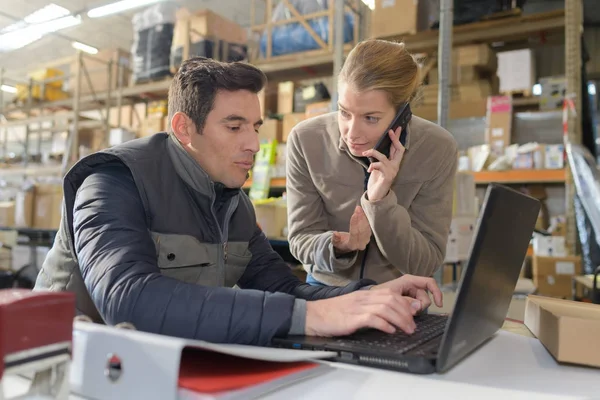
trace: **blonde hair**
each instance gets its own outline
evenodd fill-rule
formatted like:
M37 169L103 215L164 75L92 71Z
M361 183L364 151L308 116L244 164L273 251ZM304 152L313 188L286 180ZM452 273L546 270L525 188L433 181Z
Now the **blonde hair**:
M402 103L413 101L421 84L421 74L420 67L414 55L407 51L404 43L394 42L376 39L370 39L358 43L350 52L338 76L338 82L347 84L359 92L371 90L381 90L387 93L390 103L397 109Z

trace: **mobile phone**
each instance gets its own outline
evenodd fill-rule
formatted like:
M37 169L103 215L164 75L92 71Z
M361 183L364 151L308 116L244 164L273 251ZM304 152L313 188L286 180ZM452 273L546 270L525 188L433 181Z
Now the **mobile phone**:
M398 127L402 127L400 138L400 143L405 147L407 131L407 126L412 116L411 108L409 103L405 103L400 109L375 146L374 149L380 152L388 158L390 157L390 153L392 142L388 132L391 130L396 131ZM368 157L372 163L378 161L374 157Z

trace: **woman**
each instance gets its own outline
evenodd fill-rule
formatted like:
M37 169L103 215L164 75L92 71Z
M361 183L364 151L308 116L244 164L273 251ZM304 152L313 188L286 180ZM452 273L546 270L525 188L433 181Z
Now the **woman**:
M404 147L400 142L401 129L387 132L392 140L389 158L373 149L400 108L413 99L421 81L419 65L403 44L379 40L368 40L358 44L349 54L338 77L338 111L300 122L290 133L287 146L287 183L289 240L291 253L304 264L310 284L343 285L354 279L369 278L381 283L406 274L430 276L443 264L452 215L454 177L457 166L457 145L451 134L439 126L416 116L412 117L407 127Z

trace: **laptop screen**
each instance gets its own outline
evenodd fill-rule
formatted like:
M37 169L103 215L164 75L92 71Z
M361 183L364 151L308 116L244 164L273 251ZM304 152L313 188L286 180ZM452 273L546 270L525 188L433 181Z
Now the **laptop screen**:
M437 368L441 372L447 370L487 340L503 325L532 235L541 206L538 200L504 186L492 184L488 186L466 269L463 274L458 289L456 303L441 344Z

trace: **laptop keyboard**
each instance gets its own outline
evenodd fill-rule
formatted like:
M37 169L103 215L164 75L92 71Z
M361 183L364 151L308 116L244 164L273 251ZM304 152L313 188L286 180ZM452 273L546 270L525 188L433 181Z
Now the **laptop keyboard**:
M357 346L386 351L392 351L397 354L403 354L412 350L434 338L442 335L446 326L447 316L443 315L425 314L414 318L417 327L415 331L411 336L398 329L395 334L389 334L376 330L371 330L361 331L354 334L337 339L335 343L341 346Z

